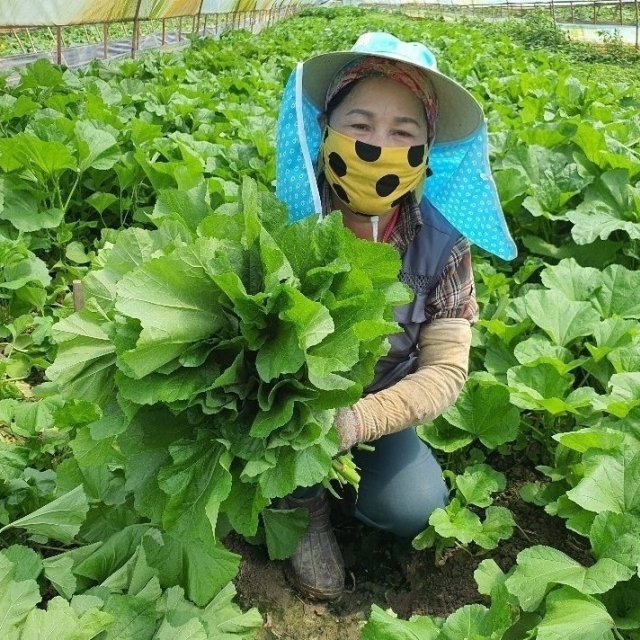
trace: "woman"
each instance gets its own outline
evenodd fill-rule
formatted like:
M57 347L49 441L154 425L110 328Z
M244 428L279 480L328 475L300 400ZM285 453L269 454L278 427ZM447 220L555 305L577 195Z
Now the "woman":
M454 403L466 379L472 324L477 318L469 240L506 259L515 257L515 245L508 234L488 165L485 124L481 106L464 88L437 71L433 54L420 43L405 43L387 33L367 33L360 37L351 51L322 54L298 65L285 90L278 127L277 195L287 203L292 220L311 213L340 210L345 224L359 238L390 243L402 255L401 279L416 293L413 302L396 310L396 318L405 332L392 336L390 353L378 363L375 379L359 402L336 413L335 425L345 451L360 442L374 442L374 451L353 450L362 479L353 515L371 526L411 538L426 528L431 511L446 504L447 492L439 464L413 427L431 421ZM304 596L327 601L341 596L344 580L342 557L330 525L327 497L319 487L301 488L284 501L287 507L309 509L310 527L287 566L292 585Z

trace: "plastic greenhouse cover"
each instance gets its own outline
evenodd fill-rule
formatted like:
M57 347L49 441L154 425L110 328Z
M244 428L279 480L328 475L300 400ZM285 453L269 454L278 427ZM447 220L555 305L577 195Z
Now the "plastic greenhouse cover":
M161 19L202 14L241 12L256 10L266 10L304 4L316 4L316 0L40 0L33 2L22 0L0 0L0 27L58 26L133 20L136 16L141 19Z

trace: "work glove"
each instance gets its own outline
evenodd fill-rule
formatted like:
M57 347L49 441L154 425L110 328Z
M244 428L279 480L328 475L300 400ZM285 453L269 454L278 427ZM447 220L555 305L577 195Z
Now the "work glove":
M351 407L344 407L337 410L334 419L334 425L340 438L340 451L342 452L350 450L356 444L362 440L362 427L355 409L352 405Z

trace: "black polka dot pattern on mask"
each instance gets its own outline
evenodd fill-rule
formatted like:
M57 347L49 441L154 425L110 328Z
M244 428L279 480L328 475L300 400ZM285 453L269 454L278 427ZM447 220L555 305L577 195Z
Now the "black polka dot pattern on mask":
M347 195L347 194L342 186L336 183L333 183L332 186L333 189L336 194L341 200L347 204L349 204L350 201Z
M347 172L347 166L343 158L336 152L332 152L329 156L329 164L331 168L338 177L344 177Z
M411 167L417 167L422 163L424 159L425 149L425 145L417 145L409 148L408 152L407 157L408 162Z
M400 180L398 176L394 174L387 174L379 179L376 183L376 193L381 197L386 197L392 194L396 190L400 183Z
M376 146L365 143L360 141L355 141L355 151L359 158L367 162L375 162L380 158L382 150L381 147Z

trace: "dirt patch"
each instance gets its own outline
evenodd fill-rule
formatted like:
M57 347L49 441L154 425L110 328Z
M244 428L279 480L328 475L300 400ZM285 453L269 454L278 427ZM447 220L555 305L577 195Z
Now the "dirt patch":
M492 557L505 572L514 565L517 554L524 548L538 544L554 546L587 566L592 560L584 541L567 530L563 520L549 516L542 508L522 502L518 494L519 488L526 482L537 478L535 471L519 466L508 470L508 488L496 502L511 509L517 524L513 536L494 550L487 551L473 547L452 549L444 566L436 566L433 550L415 551L409 541L367 527L354 519L347 518L336 508L332 516L335 531L344 557L347 577L345 595L337 603L321 604L304 601L295 594L283 576L282 563L270 561L264 548L253 546L238 537L229 538L229 546L243 556L241 571L236 580L239 603L245 608L255 606L264 614L265 626L258 636L258 640L359 640L361 627L369 616L370 606L374 603L385 609L390 608L404 619L416 614L445 616L461 606L475 602L487 604L487 599L478 593L473 573L483 559Z

